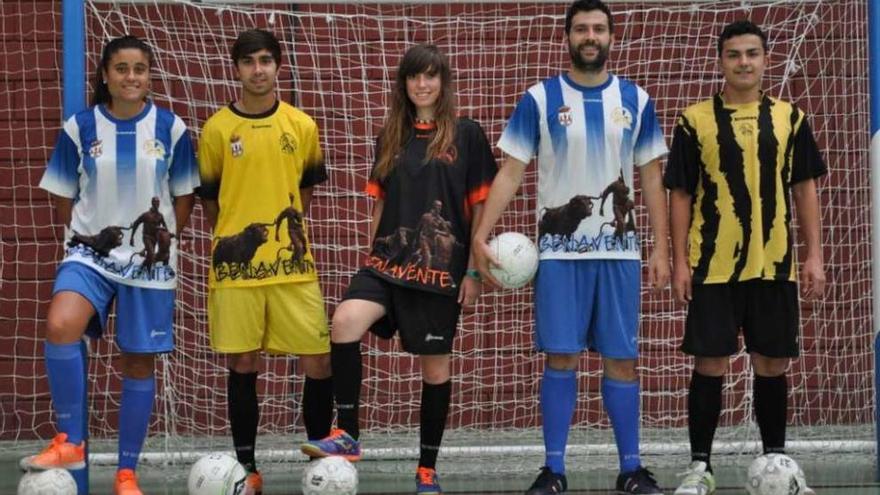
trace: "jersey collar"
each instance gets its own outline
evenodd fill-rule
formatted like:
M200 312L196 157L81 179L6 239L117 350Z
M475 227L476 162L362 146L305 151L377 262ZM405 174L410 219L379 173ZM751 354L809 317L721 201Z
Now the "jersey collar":
M264 112L257 114L250 114L242 112L235 107L234 102L230 102L227 107L236 115L243 118L250 119L263 119L272 116L278 109L280 105L280 100L276 99L274 105L268 110Z
M151 100L147 99L141 112L133 117L128 119L118 119L110 113L105 104L98 104L97 107L100 113L107 119L115 124L128 123L136 123L146 116L152 109L153 105Z
M589 93L601 92L612 84L616 77L609 72L606 81L597 86L586 86L578 84L571 79L567 73L563 72L561 76L566 84L573 88L582 92Z

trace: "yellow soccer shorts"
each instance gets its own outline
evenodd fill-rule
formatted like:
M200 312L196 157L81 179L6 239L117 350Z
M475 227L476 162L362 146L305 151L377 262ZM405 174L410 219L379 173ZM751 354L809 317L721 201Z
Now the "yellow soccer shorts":
M208 313L211 347L219 353L241 353L261 350L274 354L288 354L307 355L328 353L330 346L328 324L322 295L317 281L307 282L298 282L251 287L215 288L210 290L208 300Z

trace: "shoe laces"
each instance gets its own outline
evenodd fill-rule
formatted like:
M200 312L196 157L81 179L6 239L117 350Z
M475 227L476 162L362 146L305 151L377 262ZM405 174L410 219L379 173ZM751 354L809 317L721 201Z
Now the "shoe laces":
M338 428L334 428L331 432L328 438L332 440L335 440L347 434L344 430Z
M54 437L49 445L42 450L41 454L57 452L66 442L67 444L68 436L66 433L59 433Z
M436 484L435 477L436 477L436 473L435 469L423 467L419 467L417 470L417 476L420 484L425 485L432 485Z
M647 480L656 485L656 480L652 472L646 468L642 467L638 469L634 475L634 478L638 479Z
M698 485L704 483L705 478L708 473L707 471L700 471L693 468L689 468L683 472L677 473L677 477L678 476L683 478L682 483L684 485Z

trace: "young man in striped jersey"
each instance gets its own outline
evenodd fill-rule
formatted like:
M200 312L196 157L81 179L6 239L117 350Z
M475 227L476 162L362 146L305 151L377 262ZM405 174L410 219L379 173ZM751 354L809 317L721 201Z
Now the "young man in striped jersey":
M796 203L801 239L807 246L800 279L803 296L808 299L821 297L825 283L820 237L819 208L815 180L827 171L804 113L792 104L767 96L760 87L768 61L766 33L750 21L737 21L724 28L718 42L719 63L725 81L721 92L686 109L678 121L663 183L671 190L671 219L673 250L673 289L676 300L689 306L682 351L695 357L688 398L689 428L692 461L675 495L709 495L716 489L710 461L711 447L721 410L723 377L728 370L729 356L738 351L738 335L741 329L754 371L754 406L765 453L784 451L787 409L787 385L785 372L791 359L798 356L799 307L795 255L792 243L790 197Z
M494 181L472 244L476 263L485 279L496 284L487 266L494 261L485 240L519 187L527 164L537 155L538 177L538 224L540 263L535 284L535 342L538 350L547 354L540 399L546 455L545 465L527 495L562 493L567 489L564 458L569 428L577 401L576 370L582 350L593 349L603 356L602 398L616 437L621 470L615 485L619 493L661 494L650 472L641 465L639 454L639 383L636 369L642 245L634 224L633 179L637 166L653 234L658 241L648 263L649 284L659 289L668 283L666 196L662 186L659 159L668 153L651 98L640 86L608 72L605 65L614 39L612 14L606 5L598 0L578 0L571 5L566 16L565 31L571 62L570 70L532 86L520 100L498 144L507 157Z

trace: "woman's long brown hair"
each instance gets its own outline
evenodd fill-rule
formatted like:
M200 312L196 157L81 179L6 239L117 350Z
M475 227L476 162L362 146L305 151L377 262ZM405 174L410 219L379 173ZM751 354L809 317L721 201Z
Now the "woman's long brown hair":
M455 100L451 69L446 58L435 45L422 44L414 46L407 50L400 62L386 120L379 137L380 151L374 175L379 179L384 178L391 172L399 155L412 131L416 116L416 107L407 96L406 87L407 79L422 73L431 75L439 74L441 79L440 95L435 105L435 115L436 131L427 149L426 161L445 154L453 144L456 117Z

